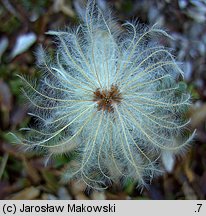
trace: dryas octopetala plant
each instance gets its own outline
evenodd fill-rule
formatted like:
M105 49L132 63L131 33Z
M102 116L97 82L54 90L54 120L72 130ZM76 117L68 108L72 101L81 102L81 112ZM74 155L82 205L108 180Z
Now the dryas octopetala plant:
M24 128L26 134L24 138L18 138L18 141L31 150L35 150L50 156L58 154L66 154L74 150L76 156L73 162L69 163L64 173L64 180L81 179L89 186L95 188L104 188L113 182L121 182L129 179L135 181L140 185L144 185L156 175L162 173L163 169L162 162L162 157L166 155L170 158L177 154L181 154L192 138L192 136L184 138L188 131L187 127L188 122L185 118L184 114L190 104L190 96L178 81L183 78L183 73L175 61L169 50L156 41L159 36L170 37L167 33L155 26L147 27L128 22L121 25L114 20L108 11L100 10L94 1L89 1L82 17L83 21L75 30L68 29L64 31L49 31L48 34L55 36L57 40L55 53L53 59L40 47L37 54L39 66L43 72L39 82L30 82L21 76L24 83L24 91L32 105L30 113L35 119L35 125L30 128Z

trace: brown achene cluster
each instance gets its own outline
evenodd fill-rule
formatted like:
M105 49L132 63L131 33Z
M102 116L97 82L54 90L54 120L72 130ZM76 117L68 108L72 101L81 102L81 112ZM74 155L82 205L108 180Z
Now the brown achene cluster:
M94 101L98 104L98 108L99 112L101 110L111 112L115 111L113 105L116 104L120 103L122 99L122 96L117 86L113 85L112 85L110 90L101 90L98 88L94 93L94 97L93 101Z

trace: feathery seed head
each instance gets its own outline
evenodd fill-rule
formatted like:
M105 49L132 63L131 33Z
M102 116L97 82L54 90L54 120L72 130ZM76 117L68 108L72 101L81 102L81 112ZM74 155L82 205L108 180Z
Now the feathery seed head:
M171 37L155 25L150 28L127 22L121 26L112 18L110 13L100 10L94 1L89 1L83 17L83 22L75 30L59 31L51 31L47 33L53 35L58 39L58 43L54 59L50 59L48 54L40 47L37 55L38 59L38 64L44 72L38 84L21 77L25 84L24 91L32 105L30 114L37 120L32 128L26 128L27 136L18 140L29 149L37 150L49 155L62 154L75 150L77 154L75 162L70 164L64 174L66 180L80 178L88 185L95 188L107 187L111 182L129 179L136 181L141 185L149 181L156 175L163 171L161 158L166 155L173 155L181 153L191 140L192 136L185 140L181 137L188 123L183 119L183 115L190 103L190 96L178 82L183 73L176 63L171 53L156 41L157 36Z

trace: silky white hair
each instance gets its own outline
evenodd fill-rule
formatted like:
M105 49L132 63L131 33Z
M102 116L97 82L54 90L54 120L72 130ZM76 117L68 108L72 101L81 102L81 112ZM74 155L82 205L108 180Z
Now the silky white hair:
M190 105L190 96L187 92L185 86L179 80L183 78L183 73L169 50L158 43L158 37L170 37L166 32L155 25L151 27L144 26L137 23L127 22L121 25L113 19L110 12L99 9L94 1L88 1L87 8L82 16L83 22L76 28L63 31L51 31L47 33L56 37L56 49L53 59L40 47L37 53L37 61L42 73L40 81L30 81L22 76L24 92L31 103L30 115L35 118L35 124L29 128L23 128L26 132L26 137L16 139L30 150L35 150L50 156L75 151L75 157L73 162L69 163L64 175L65 180L75 179L82 180L89 186L96 189L105 188L113 182L121 182L129 179L135 181L140 185L145 185L156 175L160 174L164 171L161 160L163 153L175 155L183 152L193 137L188 135L187 121L184 114ZM121 102L111 104L112 112L98 107L98 103L94 99L94 94L97 90L102 91L109 91L112 86L117 86L121 98Z

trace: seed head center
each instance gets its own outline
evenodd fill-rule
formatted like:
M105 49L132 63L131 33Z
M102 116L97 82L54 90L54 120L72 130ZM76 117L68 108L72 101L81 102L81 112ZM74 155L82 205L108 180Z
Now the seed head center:
M94 93L93 97L93 101L95 101L96 102L98 106L97 107L98 110L108 111L109 112L113 112L114 110L114 104L117 104L121 102L122 98L122 96L117 86L113 84L109 90L100 90L98 87Z

